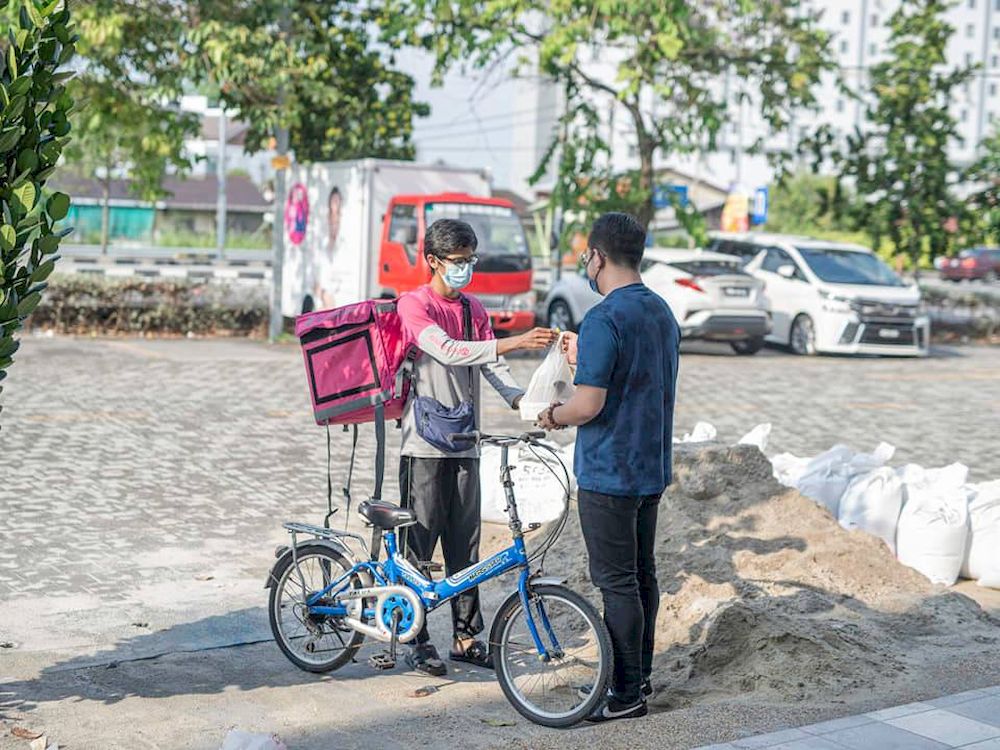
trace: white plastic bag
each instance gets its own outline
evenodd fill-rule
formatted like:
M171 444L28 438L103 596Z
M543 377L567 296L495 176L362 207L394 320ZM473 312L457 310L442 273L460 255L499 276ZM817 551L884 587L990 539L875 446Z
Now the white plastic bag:
M255 734L233 729L226 736L220 750L287 750L286 745L275 735Z
M757 425L740 439L738 444L746 444L756 446L760 451L765 451L772 428L771 423L763 423Z
M856 476L883 466L892 456L895 450L893 446L884 442L879 444L871 454L859 453L844 445L838 445L810 460L794 485L801 493L825 506L835 517L839 517L839 503L851 480Z
M566 473L554 457L544 450L536 450L537 456L527 447L523 446L509 453L509 461L512 466L511 475L520 520L524 523L545 523L556 519L561 515L566 503L566 474L570 481L569 492L575 491L575 481L572 471L572 455L568 458L559 450L560 457L566 466ZM501 448L485 444L481 450L480 469L481 519L484 523L507 524L510 520L506 510L506 495L500 480ZM550 443L551 447L558 449L557 445Z
M1000 480L989 482L966 486L971 495L969 502L969 517L970 529L961 573L963 577L976 580L982 585L1000 589Z
M556 343L552 346L541 364L532 375L525 393L519 404L519 412L522 420L534 422L540 413L554 402L565 402L574 394L573 373L561 346L563 335L562 333Z
M882 539L895 554L896 547L896 531L903 500L903 482L892 468L882 467L857 476L850 483L840 500L838 512L840 525L847 529L859 529Z
M790 453L782 453L771 458L774 477L784 486L795 487L798 481L804 473L811 459L807 457L802 457L796 456Z

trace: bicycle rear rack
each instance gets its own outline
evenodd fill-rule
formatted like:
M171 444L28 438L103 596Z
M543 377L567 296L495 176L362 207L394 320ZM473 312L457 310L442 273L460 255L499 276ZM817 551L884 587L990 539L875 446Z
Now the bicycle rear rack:
M352 532L342 531L314 525L296 522L286 522L282 525L292 536L293 548L297 543L297 535L301 533L310 535L314 537L337 542L348 547L352 542L359 544L362 554L359 559L367 559L369 555L368 547L364 538L360 535Z

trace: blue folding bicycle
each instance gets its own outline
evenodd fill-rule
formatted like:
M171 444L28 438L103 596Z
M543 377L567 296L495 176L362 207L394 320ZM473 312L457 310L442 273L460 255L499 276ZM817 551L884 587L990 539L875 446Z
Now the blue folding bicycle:
M612 668L612 642L602 618L585 598L562 585L561 579L544 577L539 572L544 555L560 535L566 520L566 508L537 550L528 552L515 498L508 453L510 448L524 443L534 454L538 449L559 455L537 440L545 433L533 432L515 436L494 436L477 433L451 436L454 441L495 445L501 449L501 479L505 494L513 545L443 580L434 580L405 559L397 547L396 529L416 523L413 511L385 502L372 500L361 503L358 510L374 530L370 549L361 535L299 523L284 523L292 538L292 545L280 547L268 581L270 625L278 646L293 664L309 672L331 672L353 661L366 635L389 644L387 651L373 655L368 662L378 670L395 667L397 644L410 642L420 630L428 613L464 591L518 568L517 586L498 609L492 624L488 643L501 689L517 711L535 723L551 727L567 727L585 718L603 698ZM379 560L379 548L385 549L385 560ZM311 536L300 543L298 534Z

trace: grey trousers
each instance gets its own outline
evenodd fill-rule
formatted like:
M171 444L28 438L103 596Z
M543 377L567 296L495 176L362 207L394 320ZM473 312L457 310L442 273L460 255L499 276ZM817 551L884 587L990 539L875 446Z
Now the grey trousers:
M480 513L479 458L423 458L402 456L400 464L399 483L402 506L416 511L417 523L401 530L401 551L412 562L429 561L440 539L447 575L453 575L479 560ZM478 587L451 599L454 638L469 638L484 630ZM426 643L429 639L426 623L416 639L416 643Z

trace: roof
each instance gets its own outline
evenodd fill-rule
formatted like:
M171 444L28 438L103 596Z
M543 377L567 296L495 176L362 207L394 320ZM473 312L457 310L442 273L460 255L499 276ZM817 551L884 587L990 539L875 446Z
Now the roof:
M747 242L759 245L772 244L788 244L796 247L815 248L826 248L871 253L871 249L862 245L800 235L782 234L758 232L709 232L710 237L714 239L724 239Z
M733 255L719 253L697 249L669 248L649 248L644 253L644 258L650 259L662 262L678 262L698 260L721 261L731 263L736 260Z
M249 124L227 118L226 127L226 140L227 144L244 146L246 134L249 129ZM217 141L219 137L219 117L214 115L206 115L202 117L201 126L201 139L211 141Z
M519 194L513 191L505 189L494 189L492 192L494 197L507 200L513 204L516 213L520 216L527 216L530 212L529 207L531 205L528 200Z
M167 209L215 212L219 184L215 174L199 178L187 178L167 177L163 183L163 188L172 194L156 203L157 206ZM234 174L226 179L227 210L261 213L271 209L271 204L265 200L257 186L246 175ZM54 181L54 186L70 195L75 203L84 205L101 202L103 189L100 181L90 178L84 178L63 174ZM115 205L152 205L147 201L140 200L129 189L130 181L122 179L113 179L110 185L110 200Z

